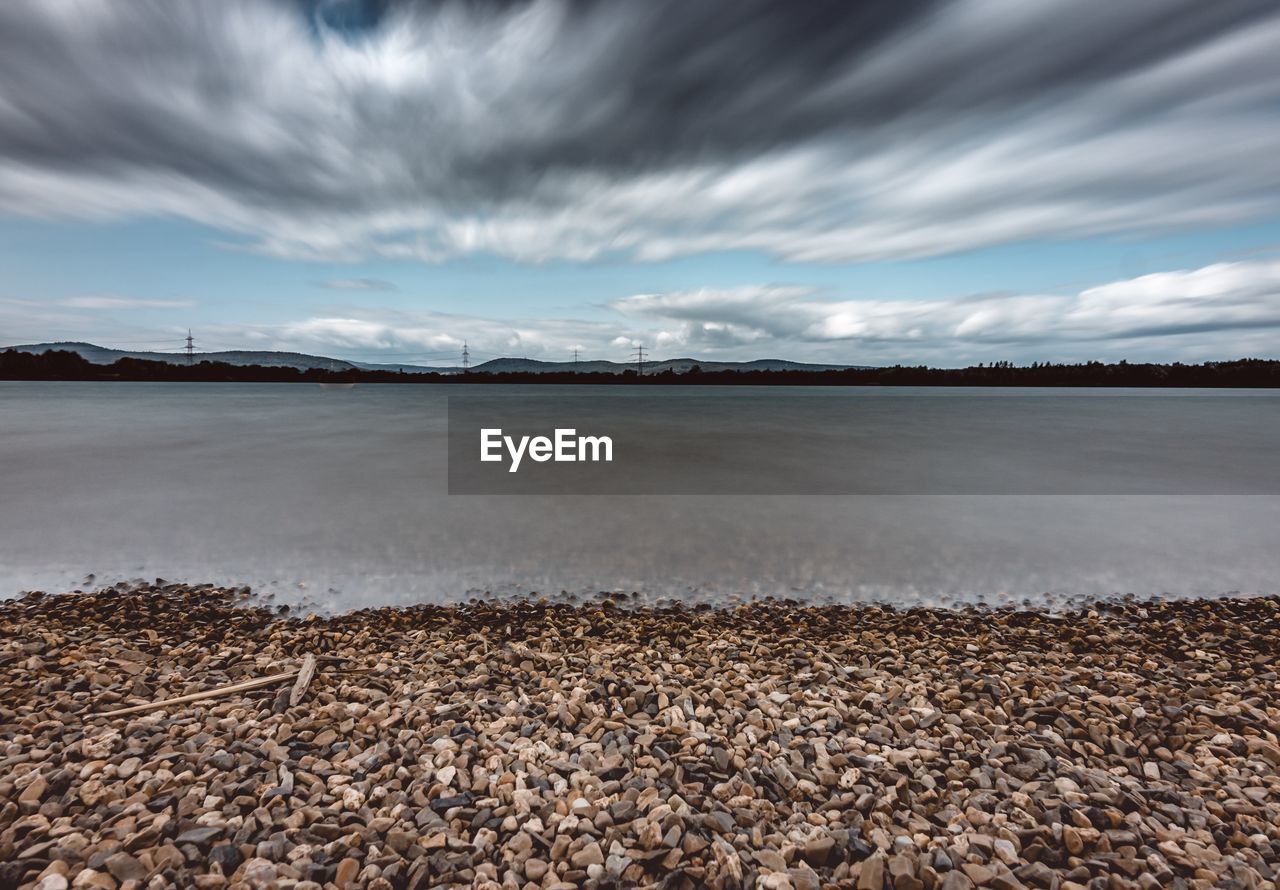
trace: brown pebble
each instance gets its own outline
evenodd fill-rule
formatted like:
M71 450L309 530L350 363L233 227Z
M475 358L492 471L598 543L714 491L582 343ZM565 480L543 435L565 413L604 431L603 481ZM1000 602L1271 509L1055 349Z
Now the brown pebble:
M338 865L334 880L335 884L339 890L347 890L351 885L360 870L360 864L356 859L350 858L344 858Z
M0 665L0 722L0 879L16 860L25 886L142 890L157 874L172 886L225 890L522 885L819 888L969 890L976 880L992 890L1051 887L1078 890L1106 879L1139 890L1170 886L1267 886L1280 831L1270 778L1280 759L1272 728L1280 723L1273 641L1280 635L1280 598L1098 603L1061 613L1008 609L903 610L766 601L717 610L604 601L477 602L317 616L279 615L234 591L166 584L116 587L94 593L0 601ZM304 707L272 708L285 685L116 720L98 712L292 668L308 653L320 656Z

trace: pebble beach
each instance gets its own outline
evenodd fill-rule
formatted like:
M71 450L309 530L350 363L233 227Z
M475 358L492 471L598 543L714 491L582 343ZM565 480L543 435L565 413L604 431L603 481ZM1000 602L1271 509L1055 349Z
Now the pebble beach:
M609 596L585 603L522 601L300 615L259 603L245 590L154 584L0 601L0 888L132 890L170 888L410 888L730 887L940 890L1043 888L1275 888L1280 866L1280 597L1097 603L1059 614L1016 609L908 609L761 601L733 607L639 606ZM287 679L254 689L114 717L109 712L277 675ZM294 678L309 655L318 667L294 704Z

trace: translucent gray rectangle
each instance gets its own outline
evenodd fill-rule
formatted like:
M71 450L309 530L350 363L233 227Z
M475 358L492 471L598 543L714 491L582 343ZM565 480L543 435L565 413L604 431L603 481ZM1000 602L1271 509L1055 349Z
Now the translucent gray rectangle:
M1078 395L1034 394L878 395L840 390L746 391L648 387L606 394L528 387L496 394L478 389L449 397L449 494L1260 494L1280 492L1280 462L1275 461L1275 445L1280 439L1280 400L1272 395ZM481 461L481 430L501 430L517 447L523 437L554 437L557 428L572 446L578 436L608 437L612 444L611 461L534 461L526 450L516 468L505 444L490 452L501 460Z

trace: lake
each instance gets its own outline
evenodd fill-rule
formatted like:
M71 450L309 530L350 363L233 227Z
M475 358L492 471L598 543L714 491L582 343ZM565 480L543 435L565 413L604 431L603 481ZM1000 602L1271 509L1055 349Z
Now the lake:
M547 397L549 387L497 386L0 382L0 596L28 589L63 590L138 578L251 585L260 592L326 609L540 593L620 591L719 603L766 595L837 601L883 601L900 605L1027 602L1052 606L1083 597L1271 593L1280 589L1280 487L1272 444L1280 440L1280 395L1269 391L744 387L566 387L556 394L607 397L636 412L711 396L803 441L804 474L773 453L767 479L799 479L794 492L734 494L731 481L699 493L623 494L544 493L449 495L447 398L471 393L525 400ZM964 417L966 428L998 432L965 443L938 417ZM692 479L709 478L675 450L669 465ZM660 441L696 441L693 428L665 431ZM830 472L834 495L812 490ZM1045 440L1061 450L1047 461Z

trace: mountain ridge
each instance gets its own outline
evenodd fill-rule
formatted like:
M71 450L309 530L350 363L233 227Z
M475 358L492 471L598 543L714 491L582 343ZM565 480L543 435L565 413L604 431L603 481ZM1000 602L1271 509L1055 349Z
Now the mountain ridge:
M194 353L195 361L222 362L236 366L290 367L300 370L318 369L336 371L357 369L449 374L460 373L461 367L361 362L293 352L265 350L230 350ZM471 373L608 373L621 374L636 368L636 364L603 360L569 361L558 362L524 358L500 357L472 366ZM853 364L817 364L765 358L742 362L711 361L684 357L643 363L646 373L660 373L668 370L685 374L695 367L707 372L734 370L836 370L867 367ZM11 350L33 354L60 350L74 353L95 364L108 365L122 358L129 358L180 365L186 363L186 354L114 349L80 341L60 341L0 347L0 351Z

